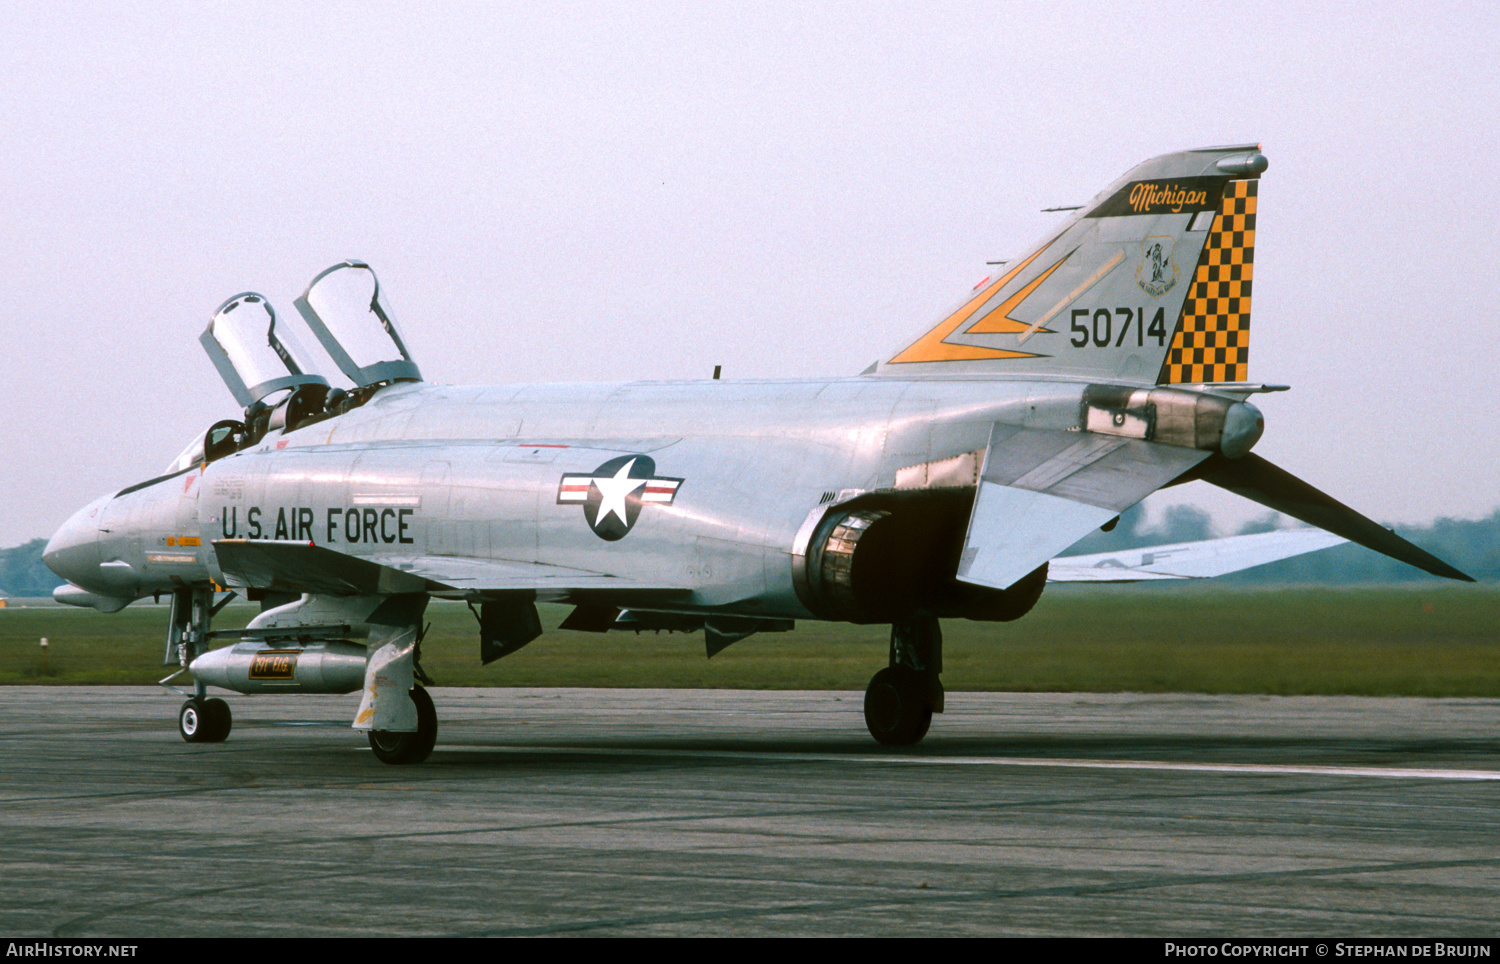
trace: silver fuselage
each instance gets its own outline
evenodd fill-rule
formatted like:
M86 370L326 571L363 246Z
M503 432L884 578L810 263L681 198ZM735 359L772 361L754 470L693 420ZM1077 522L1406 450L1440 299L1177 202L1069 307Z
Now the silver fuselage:
M110 600L125 600L185 587L233 584L216 563L213 542L226 539L283 540L323 546L399 569L405 559L423 556L505 561L588 571L648 585L678 585L691 589L683 608L796 618L810 615L792 586L799 534L819 507L861 493L895 488L900 470L984 449L994 423L1078 431L1086 385L1075 380L849 378L816 381L716 381L486 387L393 384L357 410L286 433L273 432L245 451L103 498L82 509L59 530L47 548L48 563L76 586ZM648 455L660 475L681 480L670 504L644 504L627 535L609 542L595 534L581 508L558 498L563 476L591 473L609 460L625 455Z

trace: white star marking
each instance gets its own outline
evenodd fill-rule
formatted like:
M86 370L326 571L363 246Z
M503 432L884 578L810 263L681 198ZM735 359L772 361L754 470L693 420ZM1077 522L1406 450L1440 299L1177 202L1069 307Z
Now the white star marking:
M594 523L596 528L603 523L610 514L616 515L622 523L627 525L625 498L648 483L649 479L632 479L627 476L637 461L633 459L627 463L611 478L595 477L593 482L601 494L601 502L599 512Z

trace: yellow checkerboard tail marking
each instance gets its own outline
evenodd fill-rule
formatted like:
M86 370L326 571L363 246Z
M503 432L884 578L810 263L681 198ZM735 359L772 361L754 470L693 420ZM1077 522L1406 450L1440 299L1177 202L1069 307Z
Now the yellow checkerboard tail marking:
M1162 384L1247 381L1248 341L1250 319L1257 187L1257 179L1228 180L1219 210L1210 229L1169 350L1157 381Z

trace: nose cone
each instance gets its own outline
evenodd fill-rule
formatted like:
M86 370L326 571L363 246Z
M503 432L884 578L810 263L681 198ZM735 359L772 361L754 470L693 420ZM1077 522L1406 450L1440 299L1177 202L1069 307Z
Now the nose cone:
M101 556L98 538L99 534L98 517L108 497L100 499L76 513L51 537L43 552L43 562L58 576L76 585L88 588L99 582Z

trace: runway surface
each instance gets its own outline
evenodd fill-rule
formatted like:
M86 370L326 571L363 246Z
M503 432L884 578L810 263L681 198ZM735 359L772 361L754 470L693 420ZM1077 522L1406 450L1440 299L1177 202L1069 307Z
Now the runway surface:
M230 697L236 724L227 744L185 745L175 733L176 698L154 689L0 687L0 934L63 937L310 935L765 935L1494 936L1500 928L1500 700L956 694L922 746L896 752L875 746L863 729L860 694L704 691L433 689L441 723L436 753L421 767L384 767L348 727L358 697Z

